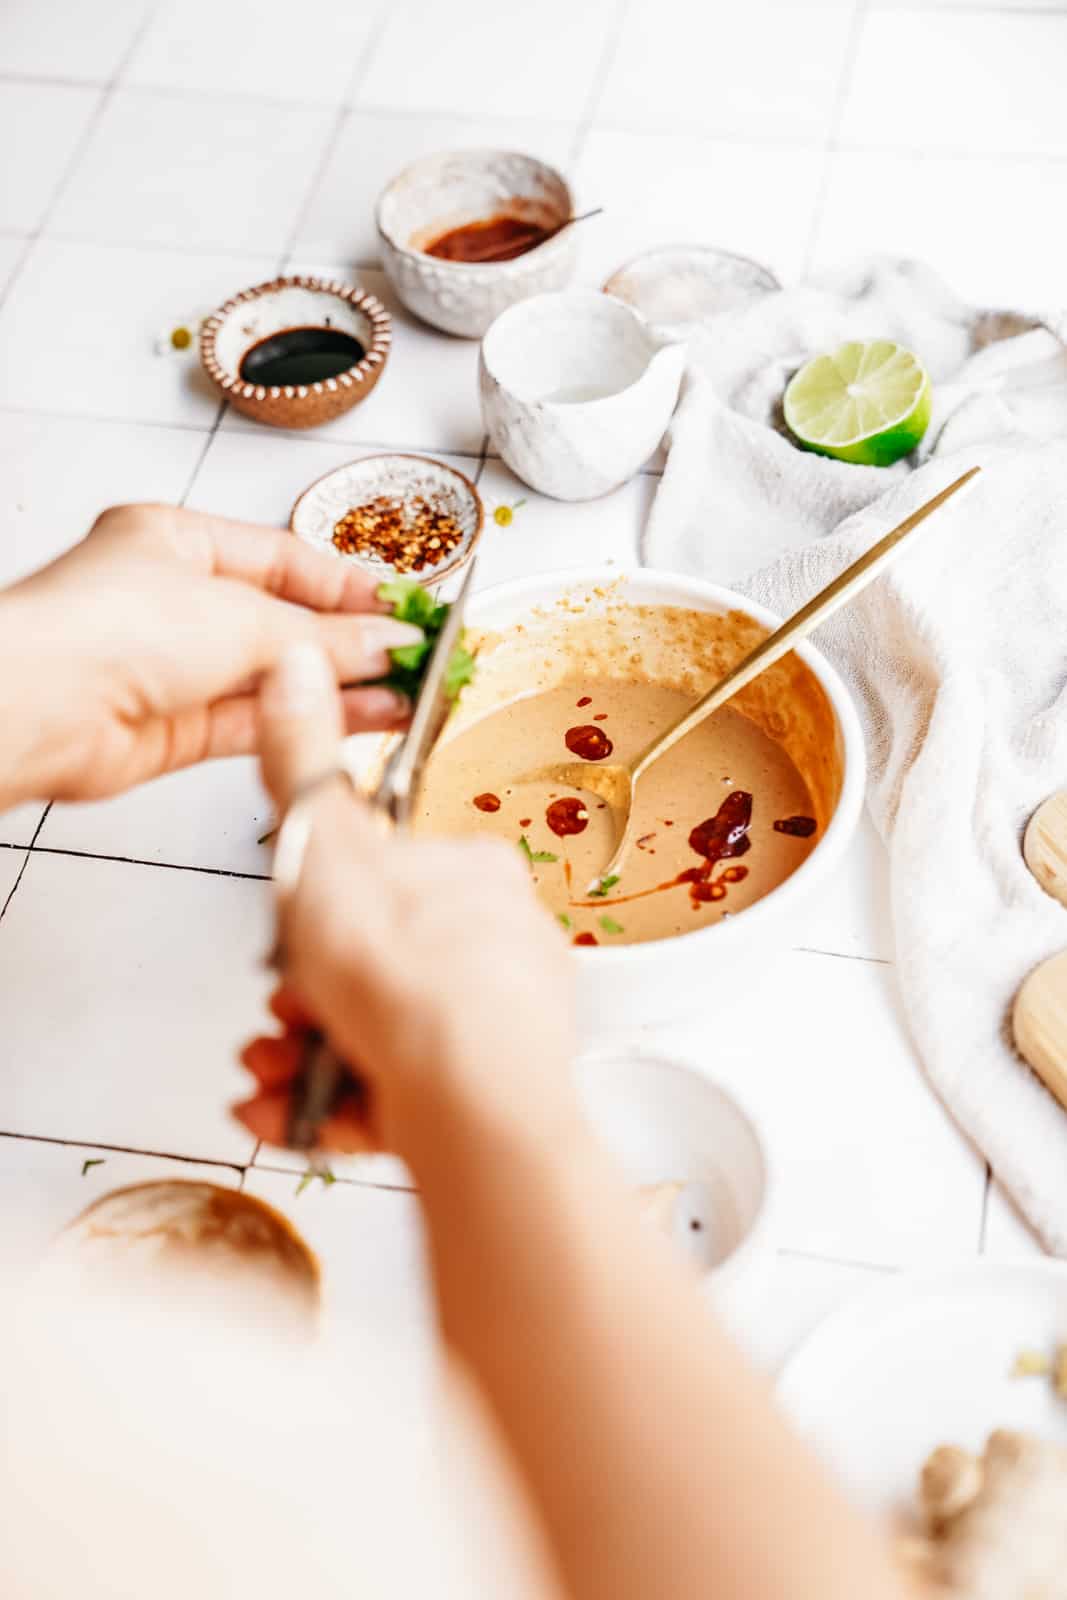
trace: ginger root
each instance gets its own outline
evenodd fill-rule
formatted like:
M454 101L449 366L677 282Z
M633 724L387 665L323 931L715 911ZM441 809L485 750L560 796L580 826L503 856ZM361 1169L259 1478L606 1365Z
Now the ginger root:
M935 1590L970 1600L1067 1600L1067 1449L1021 1433L999 1430L991 1435L980 1459L949 1445L938 1448L925 1463L920 1480L920 1497L930 1533L919 1556L913 1555L912 1565Z

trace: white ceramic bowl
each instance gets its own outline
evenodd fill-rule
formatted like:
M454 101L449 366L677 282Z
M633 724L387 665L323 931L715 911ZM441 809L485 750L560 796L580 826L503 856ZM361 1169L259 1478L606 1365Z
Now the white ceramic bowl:
M771 1222L771 1170L765 1143L752 1118L730 1093L690 1066L642 1051L587 1054L576 1065L577 1086L590 1124L616 1158L629 1180L637 1187L682 1183L707 1196L699 1236L678 1243L716 1301L741 1321L764 1284L773 1249Z
M849 693L835 670L813 646L803 643L796 652L821 687L832 715L835 748L831 755L839 773L839 790L833 812L814 848L801 865L772 892L734 916L686 934L649 943L573 950L578 982L578 1014L582 1038L589 1044L607 1041L640 1026L665 1022L705 1010L724 973L747 966L756 980L766 958L804 933L805 913L841 859L857 825L865 788L865 755L862 731ZM624 575L611 567L533 576L488 588L469 603L467 623L477 629L508 632L518 623L530 624L533 611L553 606L565 595L583 597L610 590L614 599L630 604L677 606L711 613L743 612L770 630L782 620L736 592L699 580L644 568Z
M385 270L400 300L417 316L443 331L466 337L480 337L502 310L527 296L563 286L572 275L580 230L567 228L512 261L473 264L443 260L426 254L424 247L450 229L509 210L547 226L559 226L573 215L573 196L563 177L549 165L520 153L494 149L476 149L435 155L418 160L399 173L385 188L378 201L376 216Z
M480 352L479 379L482 416L493 446L516 474L539 492L562 500L583 500L607 494L633 476L660 443L675 408L686 359L684 344L662 340L634 310L605 294L583 288L532 297L502 313L487 333Z

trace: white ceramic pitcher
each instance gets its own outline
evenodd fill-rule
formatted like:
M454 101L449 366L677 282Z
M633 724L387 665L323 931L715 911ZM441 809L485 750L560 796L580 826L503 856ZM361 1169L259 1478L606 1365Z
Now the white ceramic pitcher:
M568 290L531 297L503 312L490 327L481 346L479 377L483 419L494 448L517 475L537 491L561 500L583 500L603 495L629 479L657 448L675 407L685 362L685 344L662 340L636 312L600 291Z

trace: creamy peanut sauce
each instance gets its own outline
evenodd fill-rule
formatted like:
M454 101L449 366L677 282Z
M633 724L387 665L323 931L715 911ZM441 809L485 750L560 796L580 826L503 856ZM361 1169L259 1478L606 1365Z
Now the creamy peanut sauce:
M637 844L604 897L589 896L587 887L603 870L615 847L615 818L598 797L554 783L521 781L525 775L605 749L607 762L628 761L682 714L698 696L662 683L581 678L513 701L478 718L439 746L426 773L416 825L418 831L452 835L487 835L529 846L529 868L540 896L579 944L629 944L667 938L732 916L775 888L808 856L818 839L817 811L801 773L783 746L738 710L725 707L658 761L638 785L634 821Z

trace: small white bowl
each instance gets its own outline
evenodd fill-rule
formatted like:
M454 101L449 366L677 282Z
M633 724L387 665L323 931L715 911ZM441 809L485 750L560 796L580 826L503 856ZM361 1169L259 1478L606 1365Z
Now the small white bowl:
M480 352L479 383L483 420L494 448L517 475L539 492L563 500L585 500L606 494L633 476L659 445L675 407L687 355L683 344L661 340L635 311L615 299L593 290L572 289L531 298L501 314L487 333Z
M507 211L551 227L559 227L573 215L573 198L565 179L549 165L520 153L494 149L478 149L433 155L412 163L388 184L378 200L376 217L385 270L399 298L417 317L450 334L479 338L503 309L530 295L563 286L572 275L577 249L577 229L565 228L513 260L475 264L444 260L425 254L425 247L448 230Z
M462 533L461 543L437 565L402 575L414 577L424 583L436 583L459 570L469 560L482 529L484 517L482 501L474 484L457 469L428 457L399 453L366 456L338 468L312 483L297 499L290 516L290 528L302 540L327 553L354 564L385 582L398 574L395 568L385 561L339 550L332 540L336 523L351 509L384 496L407 505L420 498L450 514Z
M683 339L708 318L737 309L781 288L780 282L768 268L747 257L711 247L675 246L645 252L622 265L605 283L602 291L637 310L659 334Z
M751 1309L754 1296L762 1288L773 1251L770 1226L772 1181L766 1145L753 1120L732 1095L693 1067L640 1050L587 1054L576 1063L576 1082L589 1122L636 1188L646 1191L662 1185L685 1185L676 1222L693 1229L688 1239L675 1235L675 1244L695 1268L718 1303L738 1320Z

